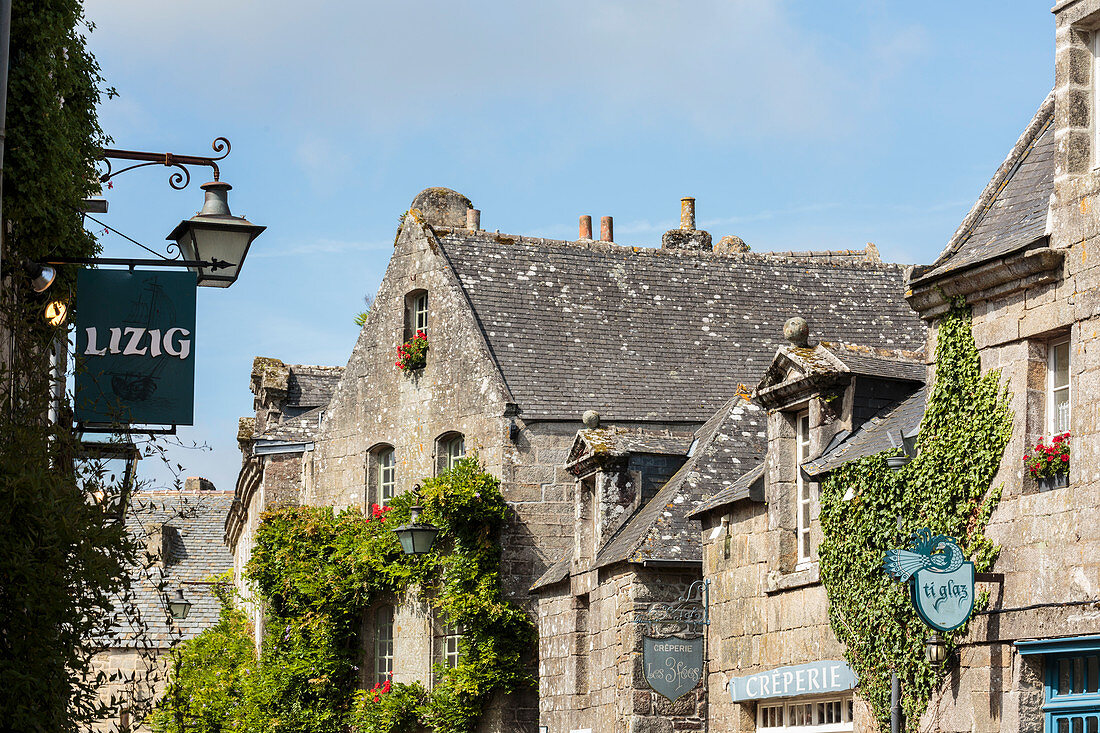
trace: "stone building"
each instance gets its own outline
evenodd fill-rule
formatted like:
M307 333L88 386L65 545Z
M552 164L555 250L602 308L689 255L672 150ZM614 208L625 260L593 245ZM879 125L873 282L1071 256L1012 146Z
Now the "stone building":
M752 253L734 237L712 248L710 234L695 229L693 201L684 201L682 227L665 235L661 249L615 245L609 216L603 221L601 241L593 241L589 217L582 217L579 240L569 242L495 233L480 229L480 214L465 196L446 189L427 189L415 198L397 233L394 252L355 348L327 405L299 486L300 502L339 507L381 504L475 448L488 470L499 478L514 515L503 533L502 577L505 593L538 616L540 697L495 701L484 727L506 731L637 730L665 730L663 718L698 728L703 711L697 695L673 710L657 702L640 681L639 636L630 622L634 608L650 600L667 600L700 575L700 542L685 512L702 498L703 484L724 486L726 470L749 458L754 449L731 449L732 438L760 433L760 412L731 399L769 360L789 311L799 309L837 340L894 340L899 348L918 348L925 330L903 300L903 269L880 262L875 251ZM394 681L429 681L432 661L446 661L457 635L433 620L427 606L413 597L386 601L368 611L364 627L365 683L392 671ZM395 365L396 348L421 330L430 343L424 368L404 372ZM243 500L248 462L238 485L239 512L226 527L250 526L260 504ZM226 533L239 558L244 531Z
M1056 3L1055 86L937 260L910 273L908 301L931 327L925 353L933 355L937 322L956 298L971 307L973 331L983 371L999 369L1014 411L1013 433L994 483L1004 490L985 532L1001 549L995 564L989 607L976 614L918 728L941 731L1093 731L1100 723L1100 490L1098 411L1100 389L1100 221L1096 213L1100 183L1100 147L1097 135L1100 44L1100 0L1072 0ZM845 425L833 441L818 420L834 388L813 387L798 395L796 377L783 380L782 368L797 361L794 347L782 350L755 395L770 410L764 505L728 493L714 497L695 514L702 520L706 573L714 582L714 642L709 686L712 730L784 730L811 714L806 731L870 728L867 713L848 689L855 682L838 673L839 685L812 698L790 693L777 699L757 685L755 698L734 702L727 683L762 671L781 685L792 666L843 661L843 651L828 628L826 595L816 579L812 551L817 532L814 481L848 460L883 452L917 432L923 411L924 391L893 395L897 401L860 427ZM1070 431L1069 485L1039 485L1023 468L1023 458L1036 442ZM811 561L798 582L782 567L794 557L782 549L799 543L800 527L786 518L802 484L809 485ZM786 408L806 398L810 439L803 449L798 426ZM837 707L802 704L837 701Z
M274 506L297 504L303 489L307 490L311 487L313 441L324 417L325 408L343 371L340 367L285 364L277 359L257 356L253 363L249 387L254 395L255 416L239 419L238 444L242 453L242 467L239 473L232 504L224 518L224 541L232 553L234 579L255 628L257 649L263 639L260 609L251 603L251 590L243 580L243 572L251 555L254 533L263 511Z
M223 524L233 498L232 492L216 490L207 479L188 477L182 490L160 490L135 493L125 519L131 533L146 544L147 562L133 572L133 604L129 609L118 609L120 625L93 658L93 673L102 672L108 681L99 688L100 699L106 702L116 699L114 714L93 729L102 733L126 733L149 730L142 719L167 682L167 652L175 644L195 636L218 621L221 605L214 591L213 579L232 570L232 558L223 541ZM192 605L186 620L169 620L166 597L172 595L180 588Z

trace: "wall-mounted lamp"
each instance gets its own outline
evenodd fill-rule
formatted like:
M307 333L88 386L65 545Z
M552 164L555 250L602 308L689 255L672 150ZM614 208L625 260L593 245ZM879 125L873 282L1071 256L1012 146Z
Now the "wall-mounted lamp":
M172 598L168 600L169 611L173 619L179 621L186 619L192 606L191 602L185 598L182 587L177 588Z
M32 289L38 293L44 292L51 286L56 277L56 270L48 264L44 264L35 262L25 262L23 266L26 275L30 281Z
M926 637L925 642L926 660L930 663L933 668L939 669L946 660L947 653L943 636L937 632L932 632Z
M410 509L410 518L409 523L393 530L400 542L403 552L407 555L423 554L430 551L440 530L431 524L420 524L419 519L422 508L419 504L419 494L420 486L418 485L413 488L416 495L415 503Z

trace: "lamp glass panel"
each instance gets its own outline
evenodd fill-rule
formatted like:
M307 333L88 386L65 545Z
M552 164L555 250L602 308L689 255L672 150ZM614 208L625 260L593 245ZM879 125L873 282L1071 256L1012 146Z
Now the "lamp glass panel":
M235 280L252 238L252 234L248 229L232 226L222 226L203 224L190 227L197 259L208 261L219 260L230 263L231 266L218 269L201 268L200 279L213 278L227 281L226 285Z

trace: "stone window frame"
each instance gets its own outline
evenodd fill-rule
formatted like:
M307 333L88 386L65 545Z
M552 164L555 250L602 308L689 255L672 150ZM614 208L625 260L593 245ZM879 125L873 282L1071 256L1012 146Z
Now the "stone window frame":
M429 295L427 289L416 289L405 294L404 301L404 341L409 341L419 330L427 333L429 320Z
M369 507L372 502L384 507L397 493L397 467L395 447L389 443L378 443L370 448L367 454L366 479L366 495L365 506ZM392 460L391 468L391 493L387 498L384 494L382 455L389 454Z
M451 469L458 460L466 455L465 435L458 431L447 431L436 438L435 465L437 475ZM461 454L454 450L456 446L461 446Z
M1091 78L1089 82L1092 112L1091 117L1092 169L1100 169L1100 121L1098 117L1100 113L1100 27L1090 31L1088 46L1091 57Z

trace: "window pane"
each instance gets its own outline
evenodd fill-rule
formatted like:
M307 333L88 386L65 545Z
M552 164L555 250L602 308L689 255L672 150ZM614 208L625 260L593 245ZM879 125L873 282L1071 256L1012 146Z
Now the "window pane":
M1098 733L1098 722L1100 719L1096 716L1091 716L1087 718L1087 733Z
M1069 392L1067 388L1054 392L1054 424L1052 429L1054 433L1063 433L1070 430L1070 409Z
M1059 661L1059 672L1058 694L1069 694L1071 687L1071 676L1070 672L1071 668L1069 659L1063 659Z
M427 302L427 294L422 294L416 298L414 309L415 313L414 325L416 330L426 330L428 313Z
M375 682L379 684L383 683L391 677L393 669L393 608L389 606L383 606L378 608L375 614Z
M1073 733L1084 733L1084 719L1080 717L1074 717L1072 720L1072 729Z
M1075 657L1073 660L1073 694L1079 694L1084 692L1085 680L1085 661L1084 657Z
M1098 686L1100 675L1100 656L1093 656L1087 657L1088 671L1088 676L1086 688L1086 692L1095 693L1099 691Z
M1069 733L1069 720L1065 718L1061 718L1057 720L1058 733Z
M379 453L378 460L378 469L379 503L385 505L394 495L395 471L394 449L386 449Z
M1066 387L1069 383L1069 342L1064 342L1053 347L1053 388Z

